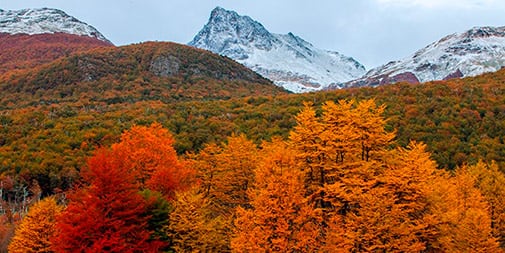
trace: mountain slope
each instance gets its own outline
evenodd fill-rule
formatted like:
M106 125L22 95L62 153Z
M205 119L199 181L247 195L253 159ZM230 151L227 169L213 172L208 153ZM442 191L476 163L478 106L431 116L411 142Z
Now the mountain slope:
M286 92L258 74L228 58L220 56L204 50L174 43L149 42L140 44L118 47L106 47L78 53L30 70L21 71L8 75L0 76L0 106L17 107L24 105L50 104L67 102L71 103L83 101L94 102L104 102L108 104L149 100L158 100L166 102L194 100L223 99L255 95L272 95Z
M74 52L87 50L98 47L109 46L114 46L104 36L93 27L74 18L59 10L55 9L44 8L42 9L27 9L16 11L8 11L0 10L0 74L13 70L32 68L38 65L50 62L60 57L67 56Z
M498 70L505 66L505 27L476 27L462 33L449 35L436 42L429 45L403 60L391 62L371 70L364 76L356 80L347 83L346 86L373 86L402 81L406 81L412 83L425 82L435 80L440 80L478 75L487 72L493 72Z
M0 33L19 34L27 34L31 35L35 34L54 33L64 33L91 37L110 43L100 32L93 27L85 23L80 21L74 17L68 15L61 10L48 8L43 8L39 9L33 9L11 10L6 11L0 9Z
M354 79L364 74L365 68L358 62L352 58L334 52L317 49L313 45L290 33L284 35L271 33L258 22L247 16L240 16L236 12L217 7L212 12L208 22L189 44L189 45L227 56L241 63L271 80L276 84L294 92L303 92L320 90L332 83L340 83Z
M90 37L62 33L26 35L28 34L14 34L0 33L0 66L0 74L13 70L18 70L32 68L41 64L47 63L64 56L68 56L74 52L83 51L99 47L103 47L114 46L108 42L103 41Z

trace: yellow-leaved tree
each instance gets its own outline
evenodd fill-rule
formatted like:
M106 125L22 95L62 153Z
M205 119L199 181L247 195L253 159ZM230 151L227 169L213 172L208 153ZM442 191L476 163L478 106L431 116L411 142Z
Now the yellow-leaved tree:
M62 212L63 207L57 204L56 200L52 197L48 197L34 204L29 210L27 214L16 229L15 234L8 248L9 252L19 253L34 252L55 252L51 247L50 238L54 235L55 229L55 223L58 216Z
M192 155L190 164L197 173L197 177L200 181L201 187L201 191L208 200L216 215L225 215L229 216L233 214L235 207L248 204L247 189L251 186L254 180L254 170L257 165L257 146L244 135L234 135L227 138L227 142L220 145L211 144L207 146L197 155Z
M174 204L174 210L170 215L170 222L168 227L169 235L172 239L172 248L177 252L229 252L229 243L228 235L230 228L228 225L231 222L223 220L223 216L216 217L212 213L209 200L205 198L204 193L199 193L200 189L196 187L186 191L177 193Z
M253 183L254 179L254 170L257 165L257 146L244 135L238 135L229 137L221 152L217 156L218 163L217 172L214 182L214 193L210 200L218 205L220 210L224 213L232 214L236 206L242 206L248 204L249 200L246 192Z

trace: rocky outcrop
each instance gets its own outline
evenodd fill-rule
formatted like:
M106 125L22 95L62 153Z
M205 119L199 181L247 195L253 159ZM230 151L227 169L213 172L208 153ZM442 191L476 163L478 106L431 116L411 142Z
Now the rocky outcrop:
M463 73L458 69L458 70L446 76L443 80L447 80L452 79L459 78L463 77Z
M177 58L173 56L169 55L161 55L156 57L152 60L152 61L150 65L149 70L154 74L161 77L166 77L175 75L179 72L180 64L180 60Z

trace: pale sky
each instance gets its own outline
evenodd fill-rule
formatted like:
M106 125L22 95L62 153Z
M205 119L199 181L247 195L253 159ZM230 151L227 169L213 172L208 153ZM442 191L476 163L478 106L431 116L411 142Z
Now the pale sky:
M462 32L476 26L505 26L505 0L312 0L146 0L0 0L0 9L9 10L46 7L57 8L95 27L117 46L146 41L171 41L185 44L190 41L208 20L211 10L217 6L236 11L241 15L247 15L263 24L270 32L284 34L292 32L319 48L336 51L355 58L369 69L393 60L397 60L407 57L419 49L447 35L457 32Z

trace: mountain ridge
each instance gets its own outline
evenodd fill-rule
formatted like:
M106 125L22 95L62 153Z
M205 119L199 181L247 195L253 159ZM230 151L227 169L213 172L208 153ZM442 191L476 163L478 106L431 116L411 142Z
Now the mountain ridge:
M437 80L446 80L452 78L469 77L499 70L505 65L505 27L493 27L485 26L483 27L475 27L463 32L450 34L430 44L407 57L397 61L393 61L370 70L362 77L348 82L343 86L347 87L374 86L403 81L411 83L422 83ZM329 87L332 88L341 88L339 87Z

